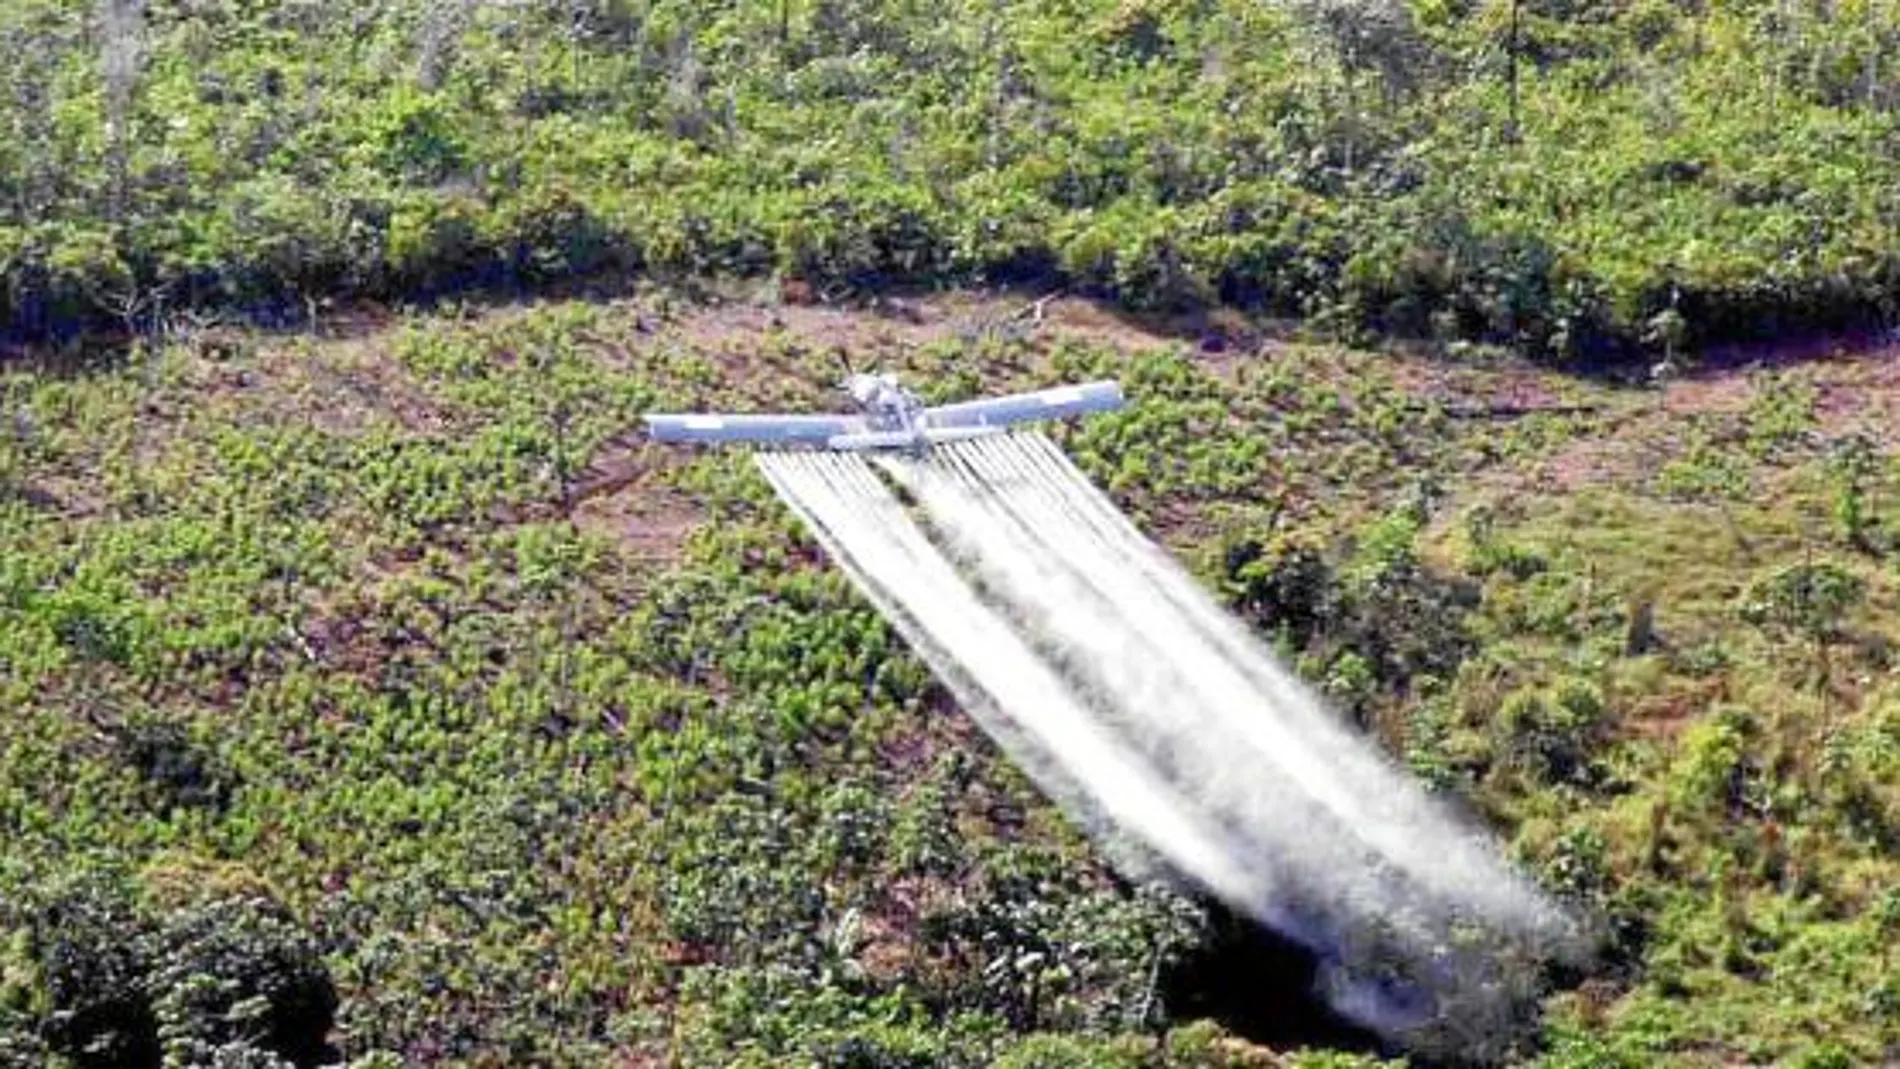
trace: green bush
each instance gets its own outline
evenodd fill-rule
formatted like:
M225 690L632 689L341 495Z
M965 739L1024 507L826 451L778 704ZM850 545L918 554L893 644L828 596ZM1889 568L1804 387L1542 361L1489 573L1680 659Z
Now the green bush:
M154 993L152 1002L167 1065L196 1065L208 1058L218 1065L265 1065L277 1058L299 1068L321 1064L328 1054L327 1040L339 1003L318 947L279 904L260 898L234 898L188 907L166 918L156 935L148 989Z
M1009 1045L992 1064L997 1069L1121 1069L1141 1069L1145 1062L1142 1049L1125 1042L1080 1039L1075 1037L1050 1035L1022 1037Z
M152 934L149 921L139 913L128 887L107 877L83 876L51 889L33 917L33 955L44 979L47 1004L46 1031L51 1047L81 1066L158 1066L160 1058L159 1023L151 1004L149 948Z
M1498 715L1498 751L1509 761L1546 782L1588 783L1592 777L1591 759L1610 721L1603 697L1595 687L1579 681L1567 681L1552 689L1517 691L1505 699Z
M103 1066L274 1065L315 1066L330 1056L327 1041L339 1002L316 946L279 905L261 897L212 898L179 906L163 917L150 916L130 884L108 875L80 876L49 887L33 915L33 952L46 988L45 1032L53 1048L78 1064Z

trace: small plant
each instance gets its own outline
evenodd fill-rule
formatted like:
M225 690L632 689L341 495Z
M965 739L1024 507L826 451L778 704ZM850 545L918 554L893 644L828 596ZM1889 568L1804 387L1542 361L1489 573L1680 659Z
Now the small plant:
M1833 485L1833 513L1840 536L1847 545L1865 552L1880 552L1879 525L1871 499L1871 483L1879 474L1880 458L1873 443L1866 435L1856 434L1837 441L1829 452L1828 465Z
M1656 476L1656 488L1665 496L1693 501L1742 500L1748 495L1752 483L1743 459L1721 449L1705 430L1694 431L1688 446L1681 455L1665 464Z
M1747 592L1739 611L1742 618L1775 640L1808 642L1813 650L1817 691L1831 685L1828 653L1830 646L1841 640L1846 619L1862 603L1867 585L1860 577L1830 562L1811 562L1787 567L1755 583Z
M1669 812L1681 813L1716 812L1735 816L1752 815L1751 794L1756 769L1751 754L1761 734L1757 718L1748 711L1725 706L1690 727L1683 737L1679 753L1669 779Z
M1757 458L1767 460L1802 443L1817 426L1816 408L1819 393L1813 382L1801 377L1789 376L1763 381L1747 415L1749 448Z
M1501 539L1497 531L1499 520L1496 511L1488 507L1480 506L1469 511L1464 518L1465 534L1470 547L1467 569L1473 576L1483 578L1500 572L1521 581L1546 571L1550 566L1548 559L1535 550Z

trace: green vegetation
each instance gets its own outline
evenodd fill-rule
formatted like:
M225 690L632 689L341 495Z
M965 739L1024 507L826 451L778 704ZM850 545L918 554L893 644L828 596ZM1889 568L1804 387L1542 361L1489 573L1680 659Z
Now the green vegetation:
M1102 374L1123 380L1131 408L1055 432L1071 456L1394 759L1472 812L1549 889L1595 921L1602 955L1586 977L1514 976L1541 1004L1510 1061L1551 1066L1875 1063L1900 1059L1900 657L1900 378L1877 364L1836 361L1667 379L1660 396L1562 377L1543 366L1640 357L1680 373L1713 341L1892 324L1900 192L1900 8L1870 0L1573 0L908 2L12 0L0 6L0 334L23 343L0 367L0 1066L594 1065L1188 1067L1377 1064L1346 1036L1289 1035L1285 963L1237 954L1218 914L1173 891L1127 885L964 716L738 457L657 450L634 439L639 410L829 404L839 355L905 372L933 398ZM1025 284L1113 301L950 296L970 285ZM48 344L84 327L113 335L105 363ZM1328 342L1264 343L1270 316L1298 316ZM1427 338L1430 357L1347 347L1377 334ZM545 291L599 282L589 301Z
M0 156L0 325L56 333L83 316L134 327L166 321L178 308L218 306L304 319L341 294L407 299L471 287L510 289L574 277L776 275L828 292L983 280L1055 282L1147 307L1222 300L1335 325L1512 344L1553 361L1651 352L1672 361L1709 340L1891 321L1900 209L1895 163L1900 11L1878 0L1578 3L1574 0L1084 0L1080 2L856 0L571 0L561 4L17 0L0 13L9 122Z
M1217 938L1201 908L1168 892L1129 889L963 717L735 456L666 453L623 436L641 406L816 404L834 371L828 345L910 372L935 393L1113 372L1137 403L1059 433L1070 453L1425 781L1465 799L1547 886L1602 920L1605 965L1580 988L1550 988L1529 1057L1557 1066L1884 1057L1900 1039L1887 952L1895 927L1900 707L1890 643L1900 621L1900 571L1877 539L1842 540L1842 456L1851 454L1865 530L1892 530L1900 477L1884 437L1850 443L1817 425L1761 450L1767 400L1685 411L1512 368L1453 368L1340 350L1274 346L1219 373L1153 338L1127 349L1052 320L1025 330L984 304L918 306L914 320L687 306L658 292L635 300L418 317L360 340L205 334L119 372L7 375L14 431L0 439L0 695L9 709L0 774L0 1050L24 1064L145 1052L147 1064L312 1064L327 1037L333 1059L576 1065L676 1055L687 1064L1198 1066L1271 1063L1229 1031L1177 1015L1166 979ZM1682 496L1664 475L1689 457L1733 471L1754 493ZM1532 390L1572 401L1563 412L1484 418L1486 399ZM1851 371L1815 368L1733 379L1756 399ZM1630 453L1558 479L1610 443Z

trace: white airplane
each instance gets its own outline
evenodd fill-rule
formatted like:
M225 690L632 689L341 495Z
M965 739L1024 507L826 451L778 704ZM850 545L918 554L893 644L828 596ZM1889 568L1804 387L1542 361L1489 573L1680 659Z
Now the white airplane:
M805 445L840 451L904 450L919 454L935 444L999 433L1018 423L1115 410L1125 401L1118 382L1106 380L927 408L891 374L853 373L842 384L863 412L856 414L798 415L754 414L648 414L644 417L652 438L665 442L719 443L752 442L779 445Z

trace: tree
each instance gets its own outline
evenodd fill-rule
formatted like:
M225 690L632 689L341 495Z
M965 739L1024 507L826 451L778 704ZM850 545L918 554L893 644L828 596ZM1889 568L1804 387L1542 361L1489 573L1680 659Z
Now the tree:
M106 86L106 132L112 183L110 218L118 222L124 218L130 148L130 134L128 130L136 87L143 61L145 0L103 0L101 14L101 60Z
M1519 140L1521 113L1519 62L1521 16L1521 0L1510 0L1507 52L1508 117L1506 131L1506 142L1514 144Z
M1377 74L1388 98L1412 91L1429 58L1426 44L1418 32L1408 8L1390 0L1300 0L1295 9L1301 21L1318 33L1339 63L1345 111L1344 120L1343 170L1350 176L1356 169L1362 123L1359 74L1368 70Z

